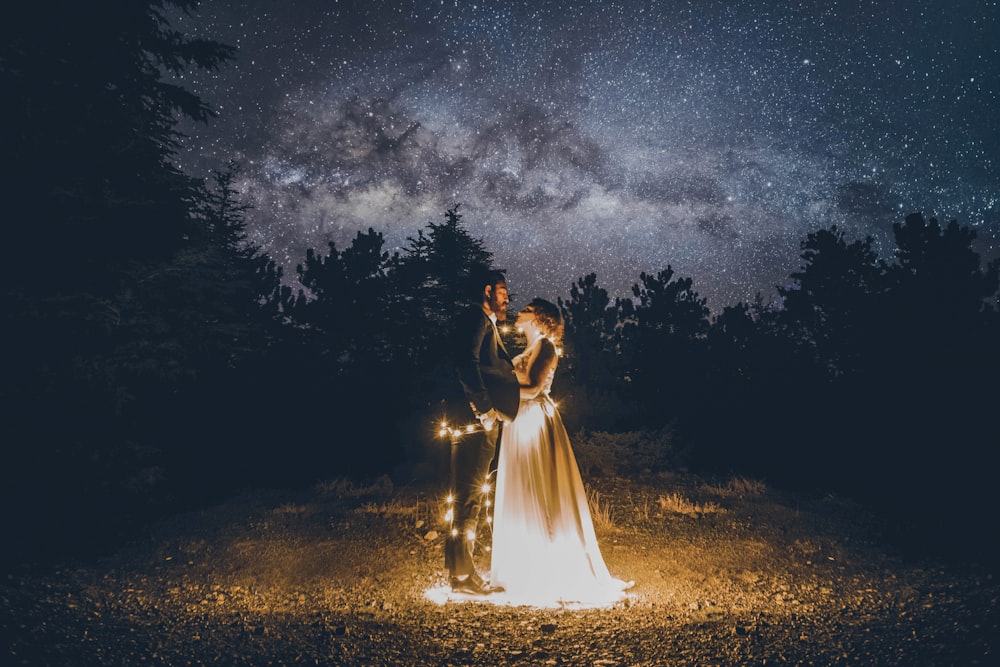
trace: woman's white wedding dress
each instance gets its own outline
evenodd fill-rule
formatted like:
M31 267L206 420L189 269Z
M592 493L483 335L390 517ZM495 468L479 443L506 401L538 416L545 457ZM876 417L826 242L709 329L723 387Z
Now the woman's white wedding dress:
M534 399L521 401L516 420L503 426L497 475L493 524L491 584L506 589L499 597L510 603L548 606L568 604L603 605L622 599L627 584L611 576L599 549L586 494L569 438L555 404L549 395L555 368L544 380L541 393ZM514 359L515 371L525 385L529 355L527 351ZM551 341L542 338L537 344L552 345Z

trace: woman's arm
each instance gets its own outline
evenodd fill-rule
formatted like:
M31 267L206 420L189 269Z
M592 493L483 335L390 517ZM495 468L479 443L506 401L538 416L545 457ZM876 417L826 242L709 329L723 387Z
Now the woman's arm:
M528 368L528 384L520 384L520 399L529 400L538 396L545 384L545 380L550 372L554 369L558 359L554 345L547 339L543 339L536 353L530 358Z

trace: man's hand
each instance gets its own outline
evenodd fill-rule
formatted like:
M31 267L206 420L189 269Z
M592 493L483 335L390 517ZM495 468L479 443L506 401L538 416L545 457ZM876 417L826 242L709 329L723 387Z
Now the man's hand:
M491 431L496 425L500 418L499 414L494 407L488 411L477 415L477 419L482 423L485 431Z

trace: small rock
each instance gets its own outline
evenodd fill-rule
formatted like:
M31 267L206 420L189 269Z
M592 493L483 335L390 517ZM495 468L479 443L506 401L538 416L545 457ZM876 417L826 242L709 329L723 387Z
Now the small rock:
M543 633L548 634L554 633L557 627L556 624L548 623L540 625L540 629Z
M432 530L427 532L424 536L424 540L431 541L436 540L439 536L439 532Z

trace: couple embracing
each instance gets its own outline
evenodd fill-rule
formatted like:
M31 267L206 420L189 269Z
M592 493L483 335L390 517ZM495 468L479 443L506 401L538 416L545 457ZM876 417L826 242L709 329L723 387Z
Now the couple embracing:
M563 327L559 308L545 299L535 299L517 315L516 326L526 336L527 348L514 358L507 353L496 324L505 319L509 301L505 277L501 271L484 271L471 276L473 303L457 320L453 353L459 381L472 414L484 428L451 441L451 481L454 498L453 530L445 543L445 560L452 592L473 596L501 595L508 603L543 605L571 603L602 604L621 599L627 584L611 576L600 552L582 480L562 419L549 394L558 361L558 346ZM473 555L484 484L499 441L499 450L492 536L492 563L488 582L477 575Z

